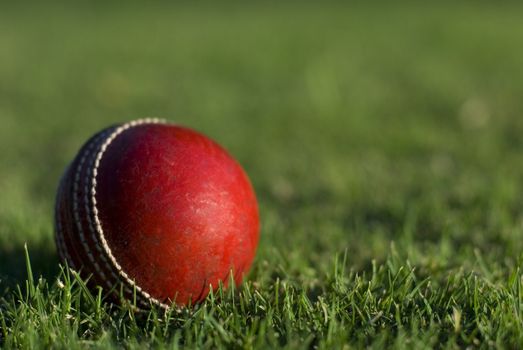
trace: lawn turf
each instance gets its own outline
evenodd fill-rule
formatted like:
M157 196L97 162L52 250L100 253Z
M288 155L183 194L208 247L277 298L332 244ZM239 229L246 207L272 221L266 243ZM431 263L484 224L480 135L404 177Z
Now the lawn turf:
M96 3L80 5L37 3L1 4L0 20L0 346L7 348L153 347L166 348L326 348L515 347L523 345L522 274L523 194L523 44L522 6L516 3L492 4L485 2L417 4L355 4L298 2L261 4L227 3ZM88 136L107 125L148 116L162 117L200 130L224 145L242 164L253 180L260 204L262 232L257 258L246 284L238 290L218 291L198 307L177 311L136 312L132 305L110 306L97 291L89 292L73 274L60 267L53 240L52 212L55 191L62 171ZM25 243L32 262L27 270Z

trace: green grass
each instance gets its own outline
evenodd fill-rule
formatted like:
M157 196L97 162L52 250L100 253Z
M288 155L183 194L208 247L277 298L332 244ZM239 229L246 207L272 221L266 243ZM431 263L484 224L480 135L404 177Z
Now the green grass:
M492 4L485 2L423 4L316 4L311 2L280 4L202 3L127 5L97 3L77 7L61 4L1 5L0 15L0 348L154 347L165 348L329 348L517 347L523 345L522 277L523 253L523 59L521 7L518 3ZM84 282L59 264L53 240L52 214L55 190L62 171L89 135L110 124L148 116L162 117L198 129L220 142L238 158L251 177L260 201L262 232L257 258L247 282L238 290L217 291L200 306L183 310L139 312L130 305L110 306L99 291L87 291ZM32 269L27 269L26 242Z

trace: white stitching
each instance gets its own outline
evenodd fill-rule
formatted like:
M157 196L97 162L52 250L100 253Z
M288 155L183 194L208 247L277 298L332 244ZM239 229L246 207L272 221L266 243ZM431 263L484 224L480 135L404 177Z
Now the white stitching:
M108 132L104 132L91 141L87 146L76 168L73 183L73 213L80 241L87 255L89 260L100 277L106 285L110 288L111 286L105 274L96 261L86 240L83 228L79 213L79 194L78 192L79 188L80 176L83 169L83 166L87 158L91 153L94 147L98 145L103 138Z
M130 122L122 125L116 129L112 128L112 133L108 134L110 129L103 132L89 143L84 150L83 154L76 168L75 176L73 184L73 214L76 224L82 245L89 259L99 276L106 284L109 288L113 287L107 277L96 261L86 240L79 214L79 198L78 194L80 178L83 166L87 159L87 171L84 189L84 208L86 211L89 228L96 248L103 263L113 279L117 282L123 282L120 277L116 274L107 259L105 255L109 257L114 267L125 281L138 291L137 301L146 307L150 305L145 300L152 302L164 308L169 308L169 305L162 303L146 292L133 281L129 277L121 268L112 254L105 239L98 216L98 211L96 207L96 180L97 170L103 154L111 142L120 134L126 130L137 125L165 123L164 121L157 119L143 119ZM64 184L65 176L72 176L66 173L71 169L67 169L59 184L55 213L56 232L58 253L67 261L73 270L77 270L75 266L74 261L70 255L65 242L62 220L59 216L58 207L64 192L63 188ZM91 218L91 211L89 205L89 192L91 192L92 198L94 219L96 223L96 231ZM127 293L134 296L134 293L128 285L122 283ZM102 241L103 252L96 234L98 233ZM91 180L93 190L89 191L89 180ZM109 134L110 135L104 141L103 138ZM96 152L93 152L93 147Z
M100 242L96 234L97 233L93 224L93 220L91 217L93 214L90 207L90 197L91 191L89 188L93 172L93 166L97 157L100 147L106 140L102 140L96 144L95 152L91 152L92 158L91 156L87 163L87 173L85 174L84 189L84 210L85 208L88 224L88 228L95 247L99 254L98 255L101 259L106 270L115 282L121 282L124 288L124 291L129 295L134 295L133 290L115 273L113 268L108 261L100 245ZM138 301L145 306L149 306L148 303L140 298ZM103 134L105 137L113 133L107 132ZM102 269L97 269L98 272L103 273ZM108 283L109 288L113 287Z
M147 118L148 119L135 120L122 125L115 130L107 137L96 155L91 175L91 194L92 214L93 214L95 230L92 231L93 235L99 234L97 235L95 242L98 246L101 241L101 246L113 267L124 280L143 297L149 301L163 308L169 308L169 305L161 302L153 297L139 286L123 270L112 253L112 252L105 238L100 220L98 216L96 193L98 170L103 156L109 146L120 134L129 129L136 126L146 124L155 124L166 123L163 120ZM87 220L91 220L90 215Z

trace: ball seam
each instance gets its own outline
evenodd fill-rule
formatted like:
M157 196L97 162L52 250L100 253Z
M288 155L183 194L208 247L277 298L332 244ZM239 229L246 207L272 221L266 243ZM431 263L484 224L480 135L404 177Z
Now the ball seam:
M108 244L103 229L102 224L98 215L97 201L96 197L97 193L97 181L98 171L103 157L108 148L116 138L126 131L137 126L148 124L162 124L167 123L160 119L152 118L146 118L133 121L123 124L117 128L106 138L96 154L89 181L85 182L91 184L90 198L91 200L91 206L94 222L88 223L94 227L92 231L93 236L97 236L95 242L96 249L102 250L112 266L112 270L116 270L118 274L127 284L126 288L132 287L140 296L153 303L163 308L169 308L169 306L155 298L138 285L133 279L131 279L123 269L113 254L111 249ZM91 221L90 215L87 220Z
M91 264L94 268L99 277L108 288L112 287L106 275L99 265L92 252L87 241L86 237L80 216L80 206L79 202L80 200L79 195L81 175L86 161L101 142L108 132L103 132L93 139L86 147L76 167L73 180L73 188L72 192L73 198L73 217L76 224L76 231L78 234L80 242ZM87 198L86 194L83 198Z

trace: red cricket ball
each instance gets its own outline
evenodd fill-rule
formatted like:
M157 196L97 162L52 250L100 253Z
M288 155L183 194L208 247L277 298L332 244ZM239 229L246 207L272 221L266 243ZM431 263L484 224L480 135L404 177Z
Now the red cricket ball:
M151 302L166 308L173 303L181 306L202 301L210 290L209 286L216 288L221 280L226 287L232 270L235 283L239 284L253 261L259 237L259 215L255 194L247 176L238 163L218 144L198 132L154 119L144 119L105 129L93 136L81 149L62 177L57 195L55 217L57 246L61 258L85 278L90 277L93 284L118 292L121 284L126 298L132 299L135 291L139 302L146 307Z

